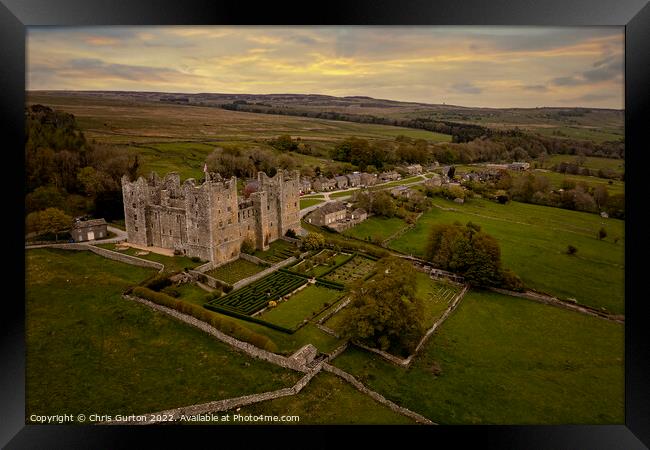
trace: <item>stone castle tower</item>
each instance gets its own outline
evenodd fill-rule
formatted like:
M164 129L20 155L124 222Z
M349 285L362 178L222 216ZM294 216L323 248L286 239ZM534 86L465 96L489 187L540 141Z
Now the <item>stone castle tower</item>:
M126 229L129 242L140 245L161 247L174 250L191 257L196 256L217 265L238 258L243 240L250 239L257 249L266 250L270 243L282 237L290 229L298 230L300 223L299 208L300 180L298 172L288 173L281 171L271 178L262 172L258 173L259 190L246 199L238 198L236 177L225 180L214 174L207 174L205 183L198 185L194 179L188 179L181 186L179 174L171 172L162 179L154 172L146 179L142 177L132 182L125 175L122 179L122 186Z

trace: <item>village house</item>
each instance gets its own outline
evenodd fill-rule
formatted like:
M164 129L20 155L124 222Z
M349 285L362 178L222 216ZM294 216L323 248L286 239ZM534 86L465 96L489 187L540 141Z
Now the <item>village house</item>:
M348 186L348 178L345 176L340 175L342 176L338 176L334 177L335 182L338 189L346 189Z
M415 191L414 191L410 188L406 186L399 186L392 188L390 192L393 197L398 198L404 198L408 199L412 197Z
M439 187L442 185L443 181L442 177L438 174L434 173L435 174L432 174L431 178L426 179L424 183L425 187Z
M307 216L306 222L318 226L326 226L338 221L345 220L347 208L343 202L338 201L334 202L328 203L318 208Z
M307 178L303 177L301 180L301 193L304 194L311 192L312 188L312 184L310 180Z
M317 177L312 183L312 189L317 192L321 192L334 190L336 187L336 180L330 179L323 177Z
M361 183L361 178L359 173L358 172L354 172L354 173L346 175L346 176L348 180L348 185L351 187L355 187L360 185Z
M402 177L395 171L386 171L388 172L384 172L379 175L379 181L382 182L395 181L400 179Z
M361 186L371 186L377 183L377 175L375 174L364 173L366 172L360 174L360 182Z
M93 240L106 238L108 236L107 223L102 217L101 219L85 220L75 220L72 227L71 232L72 239L76 242L92 241Z
M510 164L508 164L508 169L512 170L523 171L528 170L530 167L530 163L524 162L514 162Z
M406 167L406 170L409 175L421 175L423 170L421 165L419 164L414 164Z
M356 209L350 213L350 219L358 223L367 219L368 215L367 211L361 208Z

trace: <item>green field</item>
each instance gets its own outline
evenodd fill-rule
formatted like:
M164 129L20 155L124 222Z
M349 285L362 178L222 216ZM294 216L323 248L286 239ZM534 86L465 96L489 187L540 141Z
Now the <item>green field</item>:
M514 270L528 287L564 298L574 298L580 303L598 308L604 307L611 313L624 314L624 250L625 244L624 221L616 219L603 219L599 215L537 205L513 202L503 205L485 200L474 199L460 206L450 201L436 198L434 204L446 208L454 208L454 211L444 211L435 207L421 217L414 228L389 244L390 248L409 254L423 255L431 225L436 223L473 222L499 241L504 265ZM596 236L601 226L607 230L608 237L600 241ZM573 245L579 250L575 256L566 255L567 245ZM614 243L613 237L619 237L618 243Z
M324 200L315 198L310 198L306 199L301 197L300 202L300 209L304 209L321 203L325 201Z
M588 156L584 158L584 164L582 166L593 170L608 169L612 170L620 174L620 173L624 172L625 161L621 159L617 159ZM575 163L577 157L574 155L547 155L544 160L544 168L549 168L554 166L563 162L570 163Z
M370 187L369 190L379 190L399 186L412 183L419 181L423 181L421 176L414 176L395 181L394 181Z
M624 327L620 324L525 300L493 293L469 292L458 308L427 343L407 371L362 350L350 349L334 360L334 364L354 375L368 386L395 402L442 424L622 424L624 420Z
M355 424L382 424L393 425L402 424L406 425L415 423L412 419L394 412L387 407L375 401L335 375L326 372L322 372L315 376L310 382L299 394L243 407L236 414L291 415L300 415L300 421L292 424L338 424L342 425ZM274 425L280 424L273 421Z
M111 415L153 412L203 402L277 389L293 385L301 375L259 360L247 357L201 331L152 310L145 306L121 298L122 291L149 276L155 271L109 260L88 252L40 249L26 251L26 417L35 414L85 413L94 412Z
M125 250L116 250L115 244L98 244L95 246L99 247L143 259L160 263L164 265L166 272L175 272L184 270L184 268L194 268L205 263L205 261L194 261L190 258L185 256L167 256L152 252L150 252L146 255L137 255L135 254L144 250L131 247Z
M279 302L277 307L268 309L259 316L260 319L282 326L289 329L294 329L301 325L304 319L309 320L325 308L334 304L341 297L342 292L321 286L312 285L305 288L293 295L287 300Z
M225 264L207 272L206 274L229 284L233 284L238 281L242 280L262 271L265 267L243 259L237 259L235 261Z
M363 240L369 240L372 242L382 242L407 226L406 222L404 220L397 217L388 218L377 216L369 217L369 218L357 225L343 232L344 235Z
M602 186L606 187L610 195L617 194L624 194L625 186L625 182L618 180L611 180L590 176L564 174L552 171L538 169L533 172L537 175L542 175L548 178L550 182L550 186L554 189L561 188L563 180L568 180L577 183L585 183L591 187Z
M301 199L325 199L325 196L322 194L309 194L311 195L302 196Z
M184 283L179 286L174 288L180 292L180 296L179 299L185 301L201 306L206 302L206 297L209 293L209 292L192 283Z
M279 238L278 240L274 241L269 244L269 249L264 251L256 250L253 255L269 263L274 264L284 260L293 256L297 249L295 245Z

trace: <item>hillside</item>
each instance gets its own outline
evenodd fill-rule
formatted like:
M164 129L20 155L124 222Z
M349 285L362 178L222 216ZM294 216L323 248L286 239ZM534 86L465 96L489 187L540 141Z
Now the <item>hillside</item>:
M443 126L467 124L498 130L518 128L545 136L602 142L621 142L624 138L624 112L620 110L571 107L514 108L503 109L466 107L453 105L404 102L360 96L340 97L312 94L270 94L266 95L205 93L197 94L141 92L95 91L74 92L70 91L33 91L29 96L60 96L92 98L106 100L126 100L134 102L168 103L222 108L239 111L313 117L364 123L379 123L387 125L398 125L414 128L421 128L423 123L434 123L441 128L433 131L444 131Z

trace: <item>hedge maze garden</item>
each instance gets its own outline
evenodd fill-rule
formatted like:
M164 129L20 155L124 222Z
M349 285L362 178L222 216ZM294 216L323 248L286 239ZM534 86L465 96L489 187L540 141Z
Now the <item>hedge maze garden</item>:
M308 282L307 278L279 270L259 280L233 292L225 296L211 300L206 306L211 306L221 310L233 312L237 314L251 315L267 306L269 301L276 300L281 297L290 293Z

